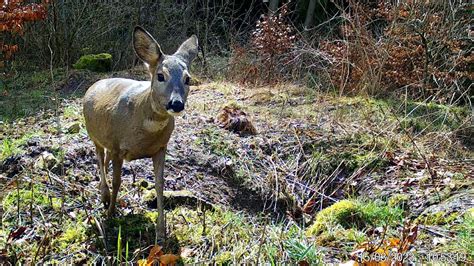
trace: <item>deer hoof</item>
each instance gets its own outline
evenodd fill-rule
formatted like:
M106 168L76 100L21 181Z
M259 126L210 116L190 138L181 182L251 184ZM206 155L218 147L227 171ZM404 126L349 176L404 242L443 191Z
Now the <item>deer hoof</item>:
M108 208L110 204L110 193L108 189L103 189L101 195L101 200L104 205L105 208Z
M111 206L109 206L107 213L108 218L112 218L114 216L115 212L115 208L114 208Z

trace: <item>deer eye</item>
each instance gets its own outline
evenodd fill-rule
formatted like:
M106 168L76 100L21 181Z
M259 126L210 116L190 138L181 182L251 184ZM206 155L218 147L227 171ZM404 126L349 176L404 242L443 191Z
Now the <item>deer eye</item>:
M190 78L188 75L185 79L185 83L184 81L185 85L189 85L190 83Z
M157 76L158 81L160 82L164 82L165 80L164 75L162 73L158 73Z

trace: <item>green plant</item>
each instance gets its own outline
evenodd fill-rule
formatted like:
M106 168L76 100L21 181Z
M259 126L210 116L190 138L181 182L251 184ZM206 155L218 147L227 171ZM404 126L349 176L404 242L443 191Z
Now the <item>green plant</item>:
M125 261L128 262L129 260L129 243L128 238L126 242L125 253L126 251L125 256Z
M301 242L296 239L291 239L287 241L286 240L285 244L285 249L289 257L297 263L304 261L312 265L322 265L322 259L320 253L313 244L307 245Z
M15 155L22 154L25 150L21 147L24 146L27 142L27 141L34 137L41 136L42 132L36 132L34 133L26 133L21 137L16 139L7 137L2 140L2 144L0 146L0 161L4 160L9 157Z
M209 127L202 130L202 138L196 138L196 144L206 146L214 153L221 156L232 157L236 156L236 152L233 147L232 142L228 140L223 136L221 131L216 128Z
M122 255L122 245L121 230L121 226L119 226L119 228L117 240L117 260L119 264L121 263Z

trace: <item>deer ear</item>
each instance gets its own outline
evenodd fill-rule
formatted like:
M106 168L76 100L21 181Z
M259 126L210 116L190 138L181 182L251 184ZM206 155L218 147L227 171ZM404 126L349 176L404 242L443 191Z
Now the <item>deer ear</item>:
M198 52L198 39L196 35L193 35L189 38L183 43L181 45L174 55L181 58L188 66L189 67L194 58L197 56Z
M162 55L161 49L159 45L153 37L145 30L141 26L136 26L133 33L133 46L136 53L139 58L149 65L156 65Z

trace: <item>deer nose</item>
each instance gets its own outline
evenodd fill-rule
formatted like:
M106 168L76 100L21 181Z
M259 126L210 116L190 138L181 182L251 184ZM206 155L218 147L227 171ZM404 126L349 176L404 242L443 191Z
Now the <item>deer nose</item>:
M178 113L184 110L184 103L182 101L173 99L175 100L173 100L169 101L167 108L168 110L170 109L177 113Z

